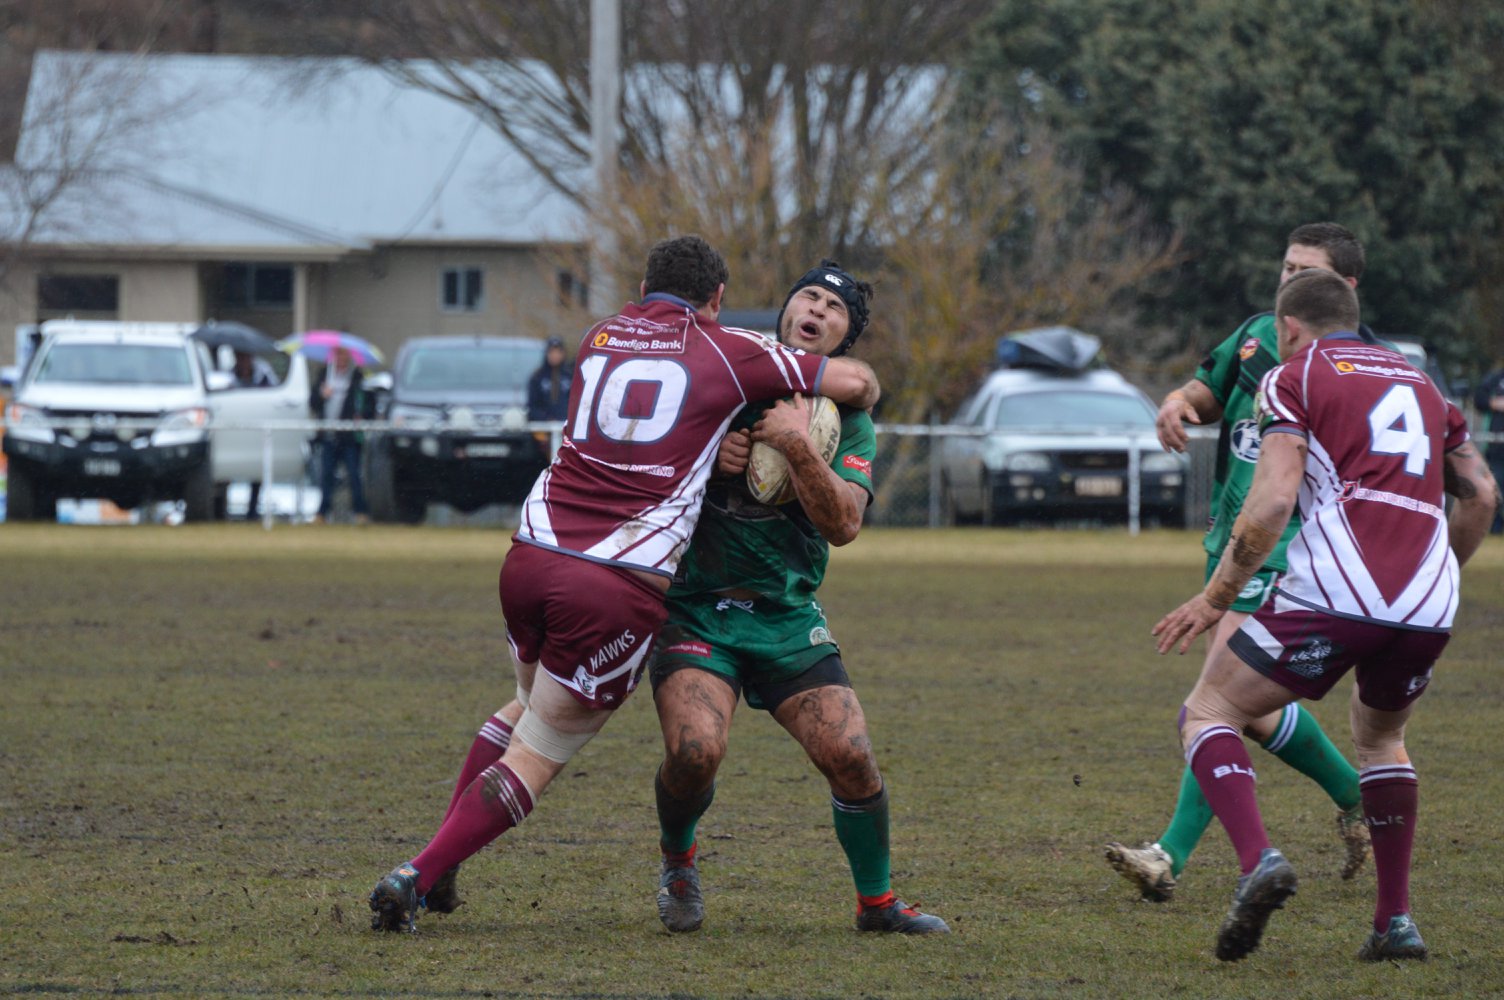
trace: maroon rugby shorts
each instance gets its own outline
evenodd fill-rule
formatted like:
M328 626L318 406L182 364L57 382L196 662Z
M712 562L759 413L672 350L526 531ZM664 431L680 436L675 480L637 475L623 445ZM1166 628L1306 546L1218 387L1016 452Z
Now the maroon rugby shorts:
M653 639L667 617L662 595L649 584L627 571L518 541L511 546L500 573L499 592L510 645L521 662L536 662L573 693L582 704L595 709L614 709L621 705L640 680Z
M1246 664L1303 698L1319 701L1349 669L1354 669L1361 702L1379 711L1399 711L1421 696L1431 677L1432 669L1448 642L1451 633L1400 628L1381 623L1348 619L1292 605L1278 598L1250 616L1227 644Z

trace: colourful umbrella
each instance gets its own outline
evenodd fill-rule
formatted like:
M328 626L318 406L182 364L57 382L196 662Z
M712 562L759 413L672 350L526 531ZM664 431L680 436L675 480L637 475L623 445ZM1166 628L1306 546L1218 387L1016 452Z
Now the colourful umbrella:
M292 335L277 342L277 347L285 352L303 354L314 362L327 363L333 349L342 348L349 352L356 365L369 366L384 364L384 357L379 348L362 338L350 333L332 330L313 330Z

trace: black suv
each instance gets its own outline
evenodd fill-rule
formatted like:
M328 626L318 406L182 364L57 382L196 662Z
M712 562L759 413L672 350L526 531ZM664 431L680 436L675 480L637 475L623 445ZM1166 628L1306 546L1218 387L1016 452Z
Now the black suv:
M417 524L423 520L428 502L444 502L466 513L492 503L520 503L549 459L549 437L530 432L526 415L526 388L529 375L543 360L544 342L526 338L474 336L435 336L410 339L401 349L394 364L392 389L378 398L376 417L396 425L389 433L371 437L365 450L366 487L371 515L375 521Z

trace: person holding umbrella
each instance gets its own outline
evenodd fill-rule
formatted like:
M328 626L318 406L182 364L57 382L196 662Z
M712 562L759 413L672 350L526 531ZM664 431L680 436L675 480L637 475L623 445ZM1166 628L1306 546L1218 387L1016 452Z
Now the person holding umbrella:
M355 364L350 351L343 347L331 347L323 376L313 383L309 405L310 413L319 420L360 420L372 417L373 403L371 396L365 391L362 372ZM356 523L365 524L369 519L361 475L362 435L358 431L340 430L320 430L315 439L319 449L321 499L314 523L325 523L331 510L337 465L344 464Z

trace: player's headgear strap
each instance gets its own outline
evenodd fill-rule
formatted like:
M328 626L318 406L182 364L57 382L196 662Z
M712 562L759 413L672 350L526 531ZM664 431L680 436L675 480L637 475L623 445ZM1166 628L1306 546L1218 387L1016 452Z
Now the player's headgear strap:
M863 286L834 260L822 259L820 265L806 272L791 287L779 312L774 328L781 334L783 316L788 304L799 290L810 285L818 285L838 295L846 305L848 317L848 332L830 356L844 355L864 331L869 319L868 297L863 292Z

